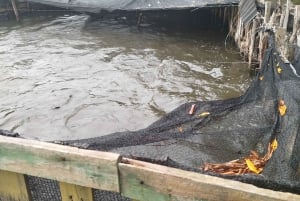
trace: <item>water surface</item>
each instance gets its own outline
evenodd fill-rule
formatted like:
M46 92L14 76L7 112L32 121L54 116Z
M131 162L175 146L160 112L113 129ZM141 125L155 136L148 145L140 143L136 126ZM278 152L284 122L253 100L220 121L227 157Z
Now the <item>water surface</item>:
M87 15L67 15L56 17L46 17L26 19L20 24L9 22L0 24L0 128L15 131L28 138L34 138L42 140L75 139L92 137L120 131L141 129L145 127L182 104L190 101L224 99L238 96L245 91L248 86L250 79L246 63L242 64L238 51L233 47L224 47L224 42L226 35L207 30L199 32L175 31L162 28L147 27L139 28L111 19L95 20L91 21Z

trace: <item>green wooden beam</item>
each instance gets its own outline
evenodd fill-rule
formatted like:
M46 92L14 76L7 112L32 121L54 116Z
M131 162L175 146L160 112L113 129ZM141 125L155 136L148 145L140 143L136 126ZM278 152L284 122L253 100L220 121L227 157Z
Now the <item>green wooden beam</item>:
M77 148L42 142L17 138L12 138L0 136L0 169L14 172L24 174L45 178L87 187L111 191L119 192L118 169L117 164L119 160L119 155L117 154L95 151L79 149Z
M10 175L5 172L0 173L0 200L1 194L12 195L17 195L17 192L6 193L18 189L18 186L25 186L24 177L20 174L25 174L60 181L61 194L64 200L92 200L91 192L91 188L119 192L124 196L133 199L143 201L211 201L222 200L227 201L231 200L248 201L258 200L263 201L300 201L300 195L273 191L259 188L252 185L182 170L154 164L128 159L123 159L120 163L120 156L117 154L94 151L30 140L0 136L0 170L15 172ZM16 182L9 185L12 187L7 188L7 180ZM26 195L26 190L22 190L20 195ZM27 197L17 196L22 198L21 200L27 201Z
M210 176L192 172L185 171L173 168L127 159L125 164L120 163L119 166L121 190L122 195L134 199L144 201L206 201L220 201L218 200L229 201L235 200L244 201L251 201L255 200L264 201L300 201L300 195L296 195L289 193L285 193L259 188L252 185L230 180Z

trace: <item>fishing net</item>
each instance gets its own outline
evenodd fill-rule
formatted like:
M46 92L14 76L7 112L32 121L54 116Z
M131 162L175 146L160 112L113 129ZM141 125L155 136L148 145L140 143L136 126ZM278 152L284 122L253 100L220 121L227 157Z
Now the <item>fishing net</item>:
M88 149L115 152L127 157L165 165L191 171L228 178L275 190L286 191L300 194L300 133L299 129L300 115L300 77L297 73L299 66L293 66L282 61L274 46L274 37L270 32L269 48L265 51L262 67L244 95L227 100L203 101L187 103L179 107L145 129L131 132L124 132L88 139L57 142L63 144ZM34 200L44 200L43 196L47 196L47 200L61 200L56 182L28 176L28 183L32 184L30 191ZM116 194L97 190L93 195L101 200L128 200ZM0 130L0 134L17 137L17 135L8 131Z
M273 34L270 34L269 48L265 51L264 60L261 68L245 94L239 97L226 100L206 101L187 103L179 107L145 129L132 132L124 132L88 139L60 142L67 145L96 150L115 152L127 157L166 165L174 167L233 179L254 184L261 187L291 192L300 193L300 137L299 133L300 111L300 78L292 65L284 63L274 48Z

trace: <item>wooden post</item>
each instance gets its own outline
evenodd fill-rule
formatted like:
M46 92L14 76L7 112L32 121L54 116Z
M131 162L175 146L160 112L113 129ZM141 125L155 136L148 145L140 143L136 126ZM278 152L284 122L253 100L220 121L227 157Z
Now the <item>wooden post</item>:
M287 29L289 17L289 13L290 5L289 0L287 0L286 4L286 8L284 16L283 27L286 31Z
M253 53L255 40L256 31L258 24L258 23L257 19L254 19L253 21L251 35L251 40L249 48L249 58L248 56L249 66L250 66L252 62Z
M270 19L271 10L272 2L270 1L265 1L265 7L264 22L265 24L269 23Z
M235 41L240 48L241 46L241 31L243 26L242 25L241 19L239 18L236 20L238 21L237 28L235 35Z
M280 20L282 19L277 17L281 16L279 17L283 16L281 15L282 9L281 10L278 6L273 12L271 16L269 24L273 25L272 26L274 25L278 27L278 26L281 27L283 26L280 26Z
M19 23L20 19L19 14L17 7L16 0L11 0L11 2L16 18L16 19Z
M296 5L295 8L294 21L293 28L293 32L291 36L290 41L289 41L291 44L294 43L295 40L297 35L297 31L299 30L300 12L300 5Z
M93 201L92 189L90 188L80 186L66 183L59 182L60 189L62 201Z
M261 67L264 56L264 53L268 46L268 40L269 34L265 32L266 33L260 33L260 37L259 50L259 57L258 59L260 63L260 69Z
M1 171L0 169L0 200L9 201L29 201L30 197L28 193L27 188L23 174L19 174L7 171Z

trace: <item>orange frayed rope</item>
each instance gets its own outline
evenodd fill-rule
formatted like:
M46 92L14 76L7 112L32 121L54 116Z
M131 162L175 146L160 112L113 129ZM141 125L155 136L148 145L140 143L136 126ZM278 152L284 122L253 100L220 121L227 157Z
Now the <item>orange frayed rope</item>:
M260 174L265 166L267 162L272 156L273 152L277 149L278 145L278 143L276 139L274 139L272 143L269 143L268 147L268 151L265 155L264 157L259 157L258 153L254 151L251 151L249 156L246 157L242 159L239 159L224 163L220 164L216 164L208 163L205 164L200 168L204 171L208 172L212 172L224 175L240 175L250 173Z

